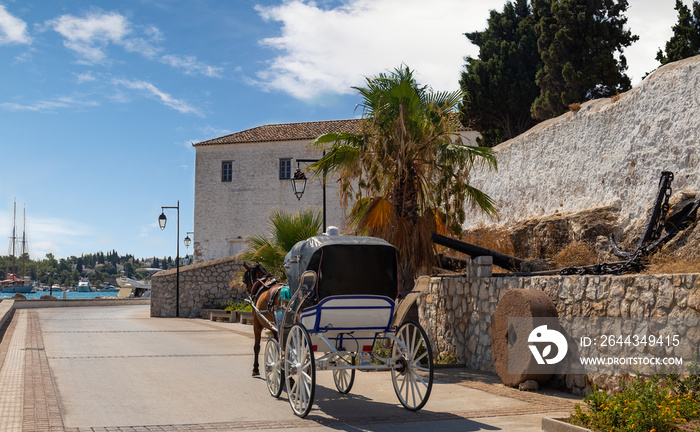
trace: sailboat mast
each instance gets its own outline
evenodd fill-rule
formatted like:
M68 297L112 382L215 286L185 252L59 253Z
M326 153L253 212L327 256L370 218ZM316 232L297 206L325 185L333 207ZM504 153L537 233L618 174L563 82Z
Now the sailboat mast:
M12 241L11 245L12 249L12 271L13 275L16 275L16 263L15 259L16 249L16 199L14 203L13 225L12 236L11 241Z
M22 272L21 277L24 279L25 274L26 262L27 245L26 236L26 204L23 210L23 217L24 221L23 223L22 246L21 248L22 252Z

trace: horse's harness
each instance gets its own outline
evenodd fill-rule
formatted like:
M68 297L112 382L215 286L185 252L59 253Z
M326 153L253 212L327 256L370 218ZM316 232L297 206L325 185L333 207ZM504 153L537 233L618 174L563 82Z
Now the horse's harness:
M267 312L271 311L274 304L281 291L282 285L277 279L269 275L265 275L265 276L261 278L257 278L256 281L260 283L260 287L255 293L251 293L253 302L255 305L262 294L276 286L277 286L275 290L271 292L268 302L267 310L259 312ZM251 272L249 276L251 284L251 290L255 283L253 281L254 277Z

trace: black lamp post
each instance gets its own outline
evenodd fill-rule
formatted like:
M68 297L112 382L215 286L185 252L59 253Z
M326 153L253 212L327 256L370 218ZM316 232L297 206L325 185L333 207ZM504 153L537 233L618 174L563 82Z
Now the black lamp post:
M307 178L299 166L300 163L311 163L318 162L320 159L297 159L297 169L291 181L294 193L298 200L300 200L304 193L306 188ZM324 173L322 184L323 192L323 232L326 233L326 177ZM325 150L324 155L325 157Z
M50 289L50 294L52 297L53 293L53 279L55 275L55 272L53 271L51 272L50 273L49 283Z
M179 317L179 227L179 199L177 202L177 206L161 206L162 212L158 218L158 222L161 230L164 230L166 225L167 219L166 215L164 213L164 209L177 209L177 229L176 252L176 317Z

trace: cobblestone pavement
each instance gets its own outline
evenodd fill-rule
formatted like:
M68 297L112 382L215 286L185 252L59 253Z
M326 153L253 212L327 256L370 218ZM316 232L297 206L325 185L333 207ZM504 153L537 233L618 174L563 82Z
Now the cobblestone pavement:
M435 409L409 413L404 410L391 410L381 413L374 412L355 414L351 416L324 415L329 402L316 401L321 414L315 414L316 409L305 419L292 418L263 421L230 421L190 424L170 424L115 426L64 426L65 408L56 385L57 379L52 375L53 363L84 358L94 359L94 355L76 355L64 356L59 352L47 353L42 332L41 310L18 310L6 328L0 344L0 432L51 432L55 431L78 432L172 432L303 429L388 431L398 427L404 430L522 430L536 430L531 427L522 429L508 427L503 425L517 425L527 419L530 424L535 423L545 414L555 416L570 412L578 399L551 392L551 394L523 392L500 385L493 375L470 372L464 369L436 369L435 382L474 390L473 394L499 398L508 406L480 407L471 408L468 400L457 410L453 405L444 411ZM188 330L180 329L177 333L226 334L248 338L252 336L248 328L240 325L224 323L211 323L205 320L178 320L178 324L185 321L189 324ZM136 358L135 354L114 352L109 356L103 355L98 358ZM60 333L88 334L96 337L89 329L64 331ZM93 332L114 334L121 331L101 329ZM163 359L179 356L171 353L162 355ZM243 354L209 354L239 357ZM252 353L246 355L251 362ZM159 357L152 354L148 358Z

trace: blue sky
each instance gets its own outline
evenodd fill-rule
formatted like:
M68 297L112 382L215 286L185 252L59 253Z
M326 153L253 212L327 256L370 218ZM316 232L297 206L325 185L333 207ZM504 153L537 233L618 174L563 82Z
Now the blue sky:
M193 229L195 152L190 144L264 124L353 118L358 100L349 87L362 84L364 78L397 67L403 62L416 71L419 80L437 90L456 90L465 55L478 56L478 51L462 33L484 29L490 8L501 10L505 1L481 0L344 0L293 1L273 0L134 0L108 1L0 0L0 237L0 254L6 254L12 223L13 201L17 201L20 230L22 209L26 206L29 247L32 258L43 258L49 251L58 257L113 250L142 257L175 255L175 211L165 210L170 222L164 233L156 225L162 206L174 206L180 200L181 238ZM676 18L673 0L629 0L629 27L641 39L625 52L633 84L659 65L653 58L669 37Z

